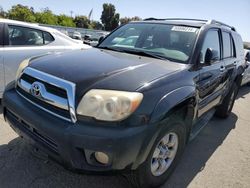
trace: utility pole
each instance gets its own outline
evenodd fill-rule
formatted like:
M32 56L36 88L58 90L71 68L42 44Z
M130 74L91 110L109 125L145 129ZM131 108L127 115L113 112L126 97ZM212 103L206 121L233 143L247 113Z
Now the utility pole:
M72 19L73 17L73 11L72 10L70 11L71 17Z

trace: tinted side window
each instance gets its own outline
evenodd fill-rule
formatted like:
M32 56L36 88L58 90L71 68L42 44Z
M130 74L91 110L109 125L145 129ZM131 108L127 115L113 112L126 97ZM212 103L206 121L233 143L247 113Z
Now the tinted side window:
M202 56L202 61L205 62L205 55L208 48L210 48L218 52L218 56L220 59L220 53L221 55L220 49L219 34L217 30L209 30L208 33L207 33L203 43L202 50L201 50L203 57Z
M54 37L49 33L47 32L43 32L44 40L44 44L46 44L50 43L54 41Z
M4 32L3 33L4 28L4 24L0 23L0 46L2 46L4 42L3 38Z
M235 44L233 39L230 35L231 41L231 57L236 57L236 55Z
M9 25L9 45L12 46L17 46L21 45L25 46L36 45L43 45L43 36L42 31L37 30L29 28L16 26Z
M232 56L232 52L231 49L232 51L231 42L230 34L225 32L222 32L223 48L223 58L228 58Z

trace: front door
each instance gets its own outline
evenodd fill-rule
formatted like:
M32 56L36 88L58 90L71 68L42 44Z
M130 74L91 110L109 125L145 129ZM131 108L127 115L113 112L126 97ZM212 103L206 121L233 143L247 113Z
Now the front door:
M198 111L198 117L202 116L205 113L220 103L222 94L226 85L226 68L224 63L221 59L221 39L219 30L215 29L212 29L208 31L204 40L201 52L202 56L201 62L201 66L202 66L200 70L199 80L197 84L199 98ZM212 49L212 50L217 52L218 56L218 58L209 64L205 63L205 58L206 52L208 48Z
M1 98L4 88L5 84L4 77L4 73L3 58L3 32L4 24L0 23L0 98Z

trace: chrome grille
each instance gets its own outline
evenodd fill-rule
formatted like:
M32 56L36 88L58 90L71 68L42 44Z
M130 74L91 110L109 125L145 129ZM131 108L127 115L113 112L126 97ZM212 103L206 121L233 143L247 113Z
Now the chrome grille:
M16 88L19 94L26 99L42 109L65 120L70 121L74 123L77 121L75 111L75 84L71 82L67 81L51 75L37 70L32 68L28 67L23 72L17 82Z

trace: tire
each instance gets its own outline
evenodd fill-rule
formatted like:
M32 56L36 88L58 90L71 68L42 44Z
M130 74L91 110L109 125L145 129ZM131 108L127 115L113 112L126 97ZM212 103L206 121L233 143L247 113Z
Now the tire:
M146 188L151 188L158 187L166 182L166 181L173 171L178 163L184 150L186 143L186 126L184 120L178 116L174 115L166 119L169 119L162 122L164 127L160 132L146 160L137 170L133 172L130 182L132 183L133 187ZM157 170L153 170L155 165L150 164L161 164L157 163L158 159L154 158L155 150L159 150L159 144L161 143L162 139L167 137L169 134L169 145L172 141L171 140L177 136L177 145L175 141L175 146L172 147L170 156L172 156L171 163L167 163L170 162L170 159L165 159L165 160L168 167L165 171L161 172L163 174L156 174ZM177 146L175 149L176 144Z
M235 83L234 83L231 88L229 92L225 98L224 99L221 105L218 106L215 113L216 116L222 118L227 118L230 114L234 105L235 100L238 93L239 88L237 84Z

